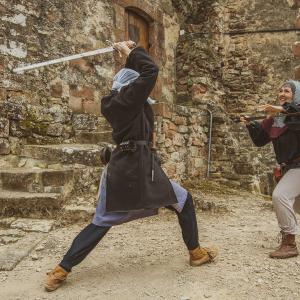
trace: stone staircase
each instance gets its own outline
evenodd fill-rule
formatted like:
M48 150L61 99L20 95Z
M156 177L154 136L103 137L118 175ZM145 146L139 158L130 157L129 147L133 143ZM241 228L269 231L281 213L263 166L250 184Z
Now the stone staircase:
M103 167L100 158L100 152L103 147L111 143L111 132L107 124L102 124L93 131L85 130L76 130L73 138L69 140L64 144L50 144L46 145L30 144L25 145L17 155L8 155L0 158L0 218L25 218L51 220L56 220L56 224L65 224L75 221L90 219L94 212L98 187L101 174Z

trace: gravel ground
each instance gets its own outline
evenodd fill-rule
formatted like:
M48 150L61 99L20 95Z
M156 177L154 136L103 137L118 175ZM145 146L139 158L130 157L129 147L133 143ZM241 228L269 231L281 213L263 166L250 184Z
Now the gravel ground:
M55 266L69 246L71 241L84 225L84 224L57 229L46 235L29 257L20 262L12 272L0 272L0 298L5 300L30 299L123 299L177 299L181 300L208 299L300 299L300 257L284 260L273 260L268 258L268 252L276 247L278 230L275 215L271 208L271 202L262 197L243 192L238 194L214 195L215 196L200 194L218 207L218 202L229 211L221 213L197 212L201 245L215 244L220 249L220 255L216 262L198 267L190 267L188 263L188 254L184 247L176 217L172 213L163 211L159 216L136 221L113 228L96 248L81 264L74 268L67 281L59 290L47 294L42 287L46 271Z

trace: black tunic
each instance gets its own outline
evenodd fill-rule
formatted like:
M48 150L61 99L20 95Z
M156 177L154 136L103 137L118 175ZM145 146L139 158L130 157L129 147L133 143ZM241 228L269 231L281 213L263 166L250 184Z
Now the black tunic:
M270 142L272 142L276 157L276 159L279 164L284 163L291 163L295 159L300 157L300 130L298 130L300 122L299 117L286 117L285 124L286 122L286 127L282 129L278 129L282 131L278 136L274 137L270 136L270 132L264 128L260 123L256 122L251 122L247 127L251 138L254 144L259 147L263 146ZM300 107L294 104L289 103L285 103L283 106L288 113L300 112Z
M152 151L149 145L137 145L137 150L134 152L122 151L118 146L113 152L108 166L107 185L107 198L106 211L126 211L142 209L156 208L176 203L177 200L169 180L159 165L156 159L152 160ZM140 77L130 84L122 88L119 92L113 91L102 99L101 106L101 111L112 127L113 131L113 139L118 144L129 140L138 141L147 141L151 143L154 125L154 117L152 109L147 100L151 92L155 85L158 73L158 68L143 48L139 47L131 51L126 63L125 67L130 68L140 73ZM154 181L152 178L152 167L154 170Z

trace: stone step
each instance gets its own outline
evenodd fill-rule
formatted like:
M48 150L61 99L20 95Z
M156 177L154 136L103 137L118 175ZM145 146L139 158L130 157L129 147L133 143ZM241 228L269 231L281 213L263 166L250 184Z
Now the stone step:
M21 192L4 190L0 190L0 216L16 216L23 217L44 218L48 218L52 216L57 213L62 204L62 198L61 194L55 193L37 193Z
M72 124L74 129L77 130L100 131L106 131L111 130L111 127L107 121L103 116L97 116L90 114L84 113L86 114L74 114L72 118Z
M64 186L72 180L73 176L73 170L69 169L58 170L50 169L26 168L13 168L11 169L4 169L0 170L0 182L2 189L7 190L19 191L30 192L53 192L58 193L63 192Z
M75 139L77 143L90 144L97 144L102 142L113 143L112 136L112 132L111 130L107 131L87 131L81 130L83 131L75 131Z
M90 205L77 205L71 204L69 205L65 205L60 211L60 224L66 226L64 225L72 224L80 222L85 222L90 221L95 213L96 208L94 206Z
M25 145L21 153L21 156L26 157L42 160L54 163L75 164L75 163L90 166L101 166L102 164L100 158L100 150L108 143L102 143L97 145L93 144L71 144L49 145Z

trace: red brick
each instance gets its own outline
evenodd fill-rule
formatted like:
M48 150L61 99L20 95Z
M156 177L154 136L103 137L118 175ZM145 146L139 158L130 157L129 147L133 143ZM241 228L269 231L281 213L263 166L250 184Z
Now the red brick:
M299 8L300 8L300 0L288 0L289 6L294 9Z
M50 88L51 96L56 98L60 98L62 95L62 85L61 83L57 83L53 85Z
M89 72L93 69L93 65L90 62L83 58L80 59L71 61L70 60L69 65L72 67L76 68L81 71L84 72Z
M58 18L56 17L58 16L52 13L47 13L46 15L48 20L51 22L55 22Z
M82 99L80 98L74 97L70 97L69 100L69 106L72 110L73 112L78 113L82 113L83 111Z
M170 130L165 133L165 137L171 139L172 141L175 135L176 135L176 131L172 131Z
M294 76L296 80L300 80L300 65L299 65L295 67L294 70Z
M87 113L96 115L100 115L100 104L94 101L90 100L84 100L82 103L82 105L84 113Z
M156 82L155 86L150 96L155 99L160 99L162 95L162 83L161 76L159 75Z
M152 107L155 114L156 115L161 116L167 118L171 118L172 115L170 107L168 104L161 102L160 103L154 104Z
M80 87L82 86L78 86L70 85L70 92L71 96L82 98L86 100L94 100L94 89L90 87L86 86Z
M185 117L176 116L174 120L174 123L177 125L186 125L187 123L187 122Z
M171 121L168 125L169 130L172 130L177 131L177 126L173 123Z
M0 101L2 101L6 100L7 96L7 94L6 89L2 88L0 88Z
M298 15L295 22L295 27L296 29L300 29L300 15Z
M300 42L295 42L292 48L293 53L295 57L299 58L300 56Z
M2 14L3 12L3 16L5 12L6 14L7 10L4 6L0 4L0 13Z
M201 84L194 84L192 87L192 93L195 94L202 94L206 93L207 89L207 87Z

